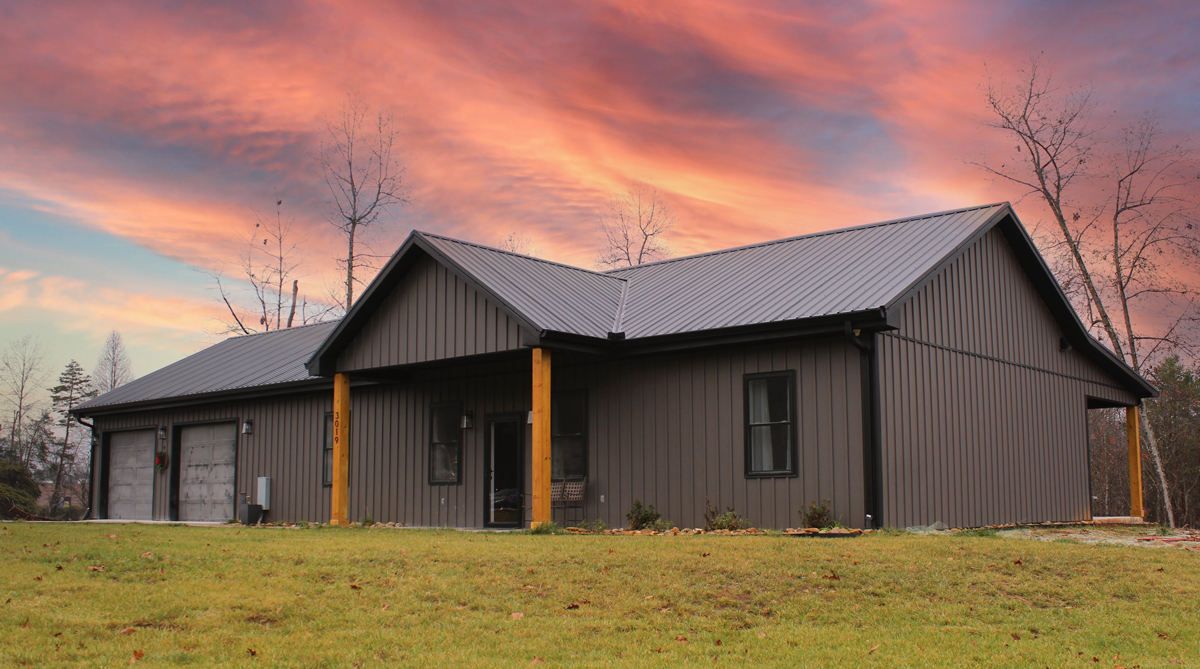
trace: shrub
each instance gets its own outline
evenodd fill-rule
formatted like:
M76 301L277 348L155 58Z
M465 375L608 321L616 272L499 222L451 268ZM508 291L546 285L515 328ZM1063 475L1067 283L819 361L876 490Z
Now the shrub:
M830 503L830 499L823 499L821 504L818 505L815 501L810 503L807 510L802 508L799 512L802 518L805 527L823 529L834 526L835 522L829 507Z
M597 533L602 532L608 528L607 524L603 520L598 518L596 520L589 522L585 520L578 525L579 529Z
M17 461L8 459L0 460L0 517L8 517L8 512L14 506L27 513L34 513L36 509L36 499L39 493L39 488L28 467Z
M364 527L368 527L373 526L375 522L369 514L364 516L359 520L359 524Z
M631 509L626 517L629 522L629 530L653 529L658 530L661 525L665 523L668 530L672 526L669 522L661 520L661 513L656 510L654 505L644 506L640 499L634 499Z
M528 530L528 533L532 535L551 535L560 533L560 529L556 522L551 521L542 523L539 525Z
M718 508L713 506L706 496L705 530L735 530L748 529L753 526L750 521L736 512L732 506L728 507L725 513L720 513Z

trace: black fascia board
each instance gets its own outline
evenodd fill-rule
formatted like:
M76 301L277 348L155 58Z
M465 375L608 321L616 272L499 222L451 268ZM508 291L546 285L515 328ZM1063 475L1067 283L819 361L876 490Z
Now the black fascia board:
M639 355L654 353L797 337L835 335L843 332L848 321L854 329L874 331L894 329L887 321L887 314L881 307L867 310L791 320L707 330L693 331L630 339L605 339L552 331L542 331L542 341L545 346L587 353L618 356Z
M108 414L165 409L209 403L263 398L316 391L332 387L332 379L313 377L303 380L257 386L141 400L103 405L82 409L73 409L69 411L74 415L88 417Z

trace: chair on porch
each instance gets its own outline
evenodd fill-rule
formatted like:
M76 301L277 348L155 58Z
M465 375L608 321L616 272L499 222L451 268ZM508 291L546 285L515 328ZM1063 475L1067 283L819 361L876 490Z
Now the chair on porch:
M587 478L585 477L579 480L559 480L551 482L551 499L552 515L554 509L563 509L564 515L564 524L569 524L571 509L579 509L580 521L584 521L584 495Z

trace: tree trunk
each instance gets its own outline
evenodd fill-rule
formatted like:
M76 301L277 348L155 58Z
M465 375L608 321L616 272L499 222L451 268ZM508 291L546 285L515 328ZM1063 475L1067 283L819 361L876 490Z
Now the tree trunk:
M346 311L349 312L353 299L353 280L354 258L354 247L355 239L356 225L353 221L349 226L348 245L347 268L346 291Z
M294 280L293 285L291 302L291 306L287 323L287 328L291 328L292 326L296 308L298 289L298 280Z
M1138 411L1141 425L1147 436L1147 441L1161 489L1168 526L1174 528L1176 525L1168 487L1157 444L1156 437L1145 411Z

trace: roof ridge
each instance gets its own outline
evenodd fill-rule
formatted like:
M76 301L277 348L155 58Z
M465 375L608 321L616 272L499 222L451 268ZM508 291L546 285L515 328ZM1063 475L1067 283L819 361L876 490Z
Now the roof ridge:
M415 230L418 234L451 242L475 247L497 253L503 254L586 273L611 279L627 281L625 278L613 276L605 272L601 272L545 259L496 248L473 242L458 239L438 234Z
M336 320L322 321L314 323L305 324L261 332L249 333L241 334L226 338L224 341L274 334L291 331L323 325L337 324L341 319Z
M671 258L633 266L607 270L603 273L609 275L646 267L660 265L703 257L716 255L749 249L796 241L803 239L814 238L909 222L1007 205L1011 206L1009 202L1005 201L982 205L974 206L864 224L831 230L822 231L735 247L721 249L675 258Z

